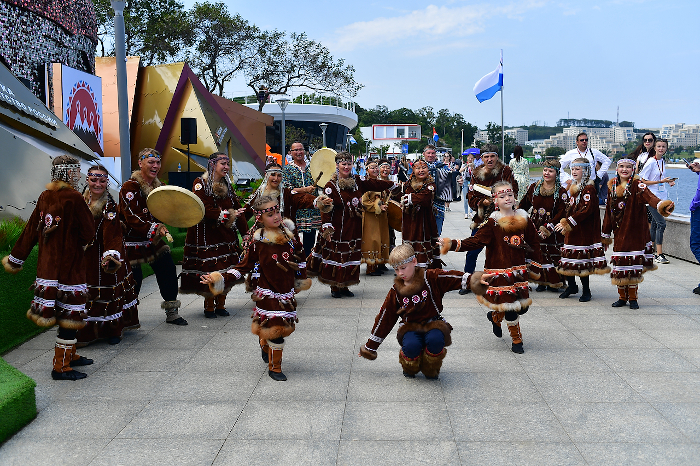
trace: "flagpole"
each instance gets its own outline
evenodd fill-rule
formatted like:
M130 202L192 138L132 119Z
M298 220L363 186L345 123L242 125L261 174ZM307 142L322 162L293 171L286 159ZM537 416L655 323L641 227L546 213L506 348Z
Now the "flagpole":
M501 87L501 103L502 137L502 159L505 164L505 154L504 133L504 122L503 101L503 84ZM503 51L501 48L501 72L502 74L503 62Z

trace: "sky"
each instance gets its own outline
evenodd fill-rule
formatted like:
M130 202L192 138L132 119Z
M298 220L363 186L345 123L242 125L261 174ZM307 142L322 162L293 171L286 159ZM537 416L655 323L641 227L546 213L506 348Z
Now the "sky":
M353 100L366 109L385 104L390 110L406 107L414 110L426 106L462 114L467 121L483 129L488 122L501 122L500 94L480 104L473 95L474 83L497 67L502 48L504 63L504 124L510 126L537 124L553 126L562 117L616 120L619 105L619 121L634 121L637 128L654 128L673 123L700 123L700 28L700 3L696 0L625 0L559 1L537 0L481 2L453 0L428 2L357 0L353 2L284 1L270 0L266 2L219 0L259 28L303 33L327 46L333 56L355 66L355 79L365 86ZM249 92L241 79L226 87L226 96L244 95ZM190 8L195 1L184 0L185 8Z

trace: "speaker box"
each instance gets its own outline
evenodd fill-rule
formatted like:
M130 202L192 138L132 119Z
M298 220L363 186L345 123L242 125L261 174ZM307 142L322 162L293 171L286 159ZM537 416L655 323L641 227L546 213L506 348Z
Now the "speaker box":
M197 144L197 122L196 118L181 118L181 137L180 141L182 145L189 144Z

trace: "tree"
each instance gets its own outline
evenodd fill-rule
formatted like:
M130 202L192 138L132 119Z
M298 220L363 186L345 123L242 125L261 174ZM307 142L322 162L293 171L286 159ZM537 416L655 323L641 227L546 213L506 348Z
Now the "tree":
M566 150L563 148L557 146L553 146L546 149L544 155L545 159L550 158L557 158L561 155L565 154Z
M260 32L256 26L250 24L238 14L232 16L224 3L195 3L191 11L194 47L189 55L188 60L208 91L223 96L224 86L252 60L255 53L255 42Z
M181 56L184 50L192 44L192 25L182 3L175 0L126 0L124 11L126 55L140 56L144 65L159 63ZM94 0L95 7L98 24L98 40L101 45L102 55L114 55L114 32L113 21L114 13L112 9L110 0ZM105 42L113 44L111 50L105 50Z
M286 94L291 88L302 88L319 92L332 92L337 95L346 95L353 98L363 86L355 81L354 74L355 70L352 65L346 65L343 59L334 59L327 48L318 42L308 39L305 33L291 33L288 41L286 33L275 30L259 34L256 41L254 58L244 65L244 73L248 87L258 96L261 91L267 95ZM259 110L262 111L266 99L259 99Z

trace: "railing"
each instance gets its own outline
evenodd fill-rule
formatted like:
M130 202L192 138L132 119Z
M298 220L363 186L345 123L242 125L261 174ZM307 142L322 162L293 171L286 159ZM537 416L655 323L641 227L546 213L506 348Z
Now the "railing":
M311 105L327 105L345 109L354 113L356 108L356 103L353 101L345 100L339 96L329 96L303 93L295 97L292 94L290 103L294 104ZM241 97L235 97L230 99L241 104L253 104L258 102L255 95L248 95ZM267 98L267 103L276 103L275 97L271 95Z

